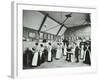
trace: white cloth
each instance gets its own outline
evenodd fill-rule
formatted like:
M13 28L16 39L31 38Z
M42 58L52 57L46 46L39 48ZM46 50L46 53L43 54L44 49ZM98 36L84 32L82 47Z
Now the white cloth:
M83 59L84 57L84 50L82 46L81 51L80 58Z
M40 47L39 51L40 53L40 58L41 58L43 53L44 47Z
M33 66L37 66L38 60L38 52L35 52L32 60L32 64Z
M62 45L60 45L60 58L62 55Z
M67 47L65 43L64 50L64 57L66 55L67 51L67 49L66 51Z
M76 61L75 54L75 45L72 50L73 55L71 56L72 62L75 62Z
M48 61L51 61L52 55L51 50L51 46L48 46Z
M56 58L59 59L61 58L61 53L62 51L60 50L63 49L59 46L57 48ZM61 48L61 49L60 48Z

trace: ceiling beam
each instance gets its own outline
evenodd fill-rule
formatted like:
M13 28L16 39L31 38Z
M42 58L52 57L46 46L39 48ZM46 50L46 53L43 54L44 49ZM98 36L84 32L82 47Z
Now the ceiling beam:
M64 24L62 25L61 26L56 35L57 36L61 30L63 28Z
M67 26L61 23L49 15L48 16L48 17L59 24L65 26L63 27L67 28ZM43 11L38 11L44 15L48 14L47 13Z
M64 25L65 21L70 17L66 17L66 18L63 22L61 26L56 35L57 36L61 30Z
M44 24L47 18L48 14L45 14L45 15L42 22L41 23L41 24L38 31L39 33L41 31L42 27Z
M83 27L85 27L90 26L91 28L91 24L90 23L88 24L84 24L75 26L69 27L69 29L72 28Z

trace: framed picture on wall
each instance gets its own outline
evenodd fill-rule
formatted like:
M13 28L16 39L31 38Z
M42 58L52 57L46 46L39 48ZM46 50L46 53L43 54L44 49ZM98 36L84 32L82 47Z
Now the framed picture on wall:
M43 33L40 33L40 38L43 39Z
M83 60L83 55L80 56L82 57L81 59L77 57L74 58L75 54L71 53L74 55L68 54L70 56L62 56L61 58L61 55L64 55L59 51L62 51L62 48L59 44L57 47L56 43L59 43L56 41L62 41L60 40L61 38L62 32L67 34L64 34L64 39L63 43L66 44L68 40L67 39L69 38L71 40L71 38L75 38L68 35L67 31L68 32L70 32L72 30L76 36L78 36L78 34L81 34L80 27L79 29L80 25L82 29L83 26L88 27L89 33L89 37L91 32L91 26L93 29L93 31L96 31L95 26L96 28L96 8L88 8L85 6L81 7L77 7L64 5L45 5L28 3L12 2L12 45L12 52L11 56L12 60L11 76L14 78L21 77L40 77L51 76L64 74L65 75L70 74L91 72L95 72L96 70L96 53L92 51L94 51L95 51L92 45L91 45L92 52L88 52L89 57L87 60L87 56L85 56L85 60ZM29 36L29 38L36 38L36 41L30 42L32 41L23 41L23 31L25 33L23 26L30 30L28 35L26 34L24 34L25 36ZM55 40L57 40L53 43L56 48L56 50L54 50L55 54L55 59L54 57L52 57L51 53L52 45L50 50L47 49L52 43L48 45L48 39ZM47 55L42 54L42 48L45 49L46 49L45 54L49 54ZM42 38L46 40L45 43L41 43L43 42L39 39ZM75 29L76 31L76 27L78 28L77 31L74 32ZM32 32L32 30L36 31L36 33ZM77 40L77 44L79 42L77 38ZM93 37L91 36L90 38L92 39ZM88 42L91 42L89 39ZM87 44L87 46L90 46L90 45ZM83 25L83 21L85 21L84 23ZM76 41L76 40L72 39L74 41ZM86 29L87 31L86 27L84 30ZM36 46L35 47L35 48L32 47ZM48 26L43 26L46 25ZM49 33L51 34L46 34ZM46 27L46 31L45 29ZM39 34L40 32L40 36ZM56 51L57 49L57 53ZM34 52L34 56L33 54Z
M36 38L36 33L34 32L29 32L29 38Z
M51 39L51 35L49 33L48 35L48 39L50 40Z
M44 35L44 39L48 39L48 34L46 33L44 33L43 37Z
M51 40L53 40L53 35L51 35Z

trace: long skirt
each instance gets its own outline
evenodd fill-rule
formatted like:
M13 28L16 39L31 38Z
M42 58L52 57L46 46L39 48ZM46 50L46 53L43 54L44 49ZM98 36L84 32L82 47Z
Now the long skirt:
M75 62L76 61L75 54L73 54L72 57L72 62Z
M33 57L32 64L32 66L39 66L40 64L40 54L37 52L36 52Z
M71 62L72 60L72 58L71 58L73 54L72 52L67 52L66 61L67 61Z
M90 54L88 50L86 52L85 59L84 63L87 64L91 65L91 63Z
M52 61L52 54L50 50L48 53L48 61Z
M80 55L80 59L84 59L84 50L82 49L80 53L82 53Z
M42 53L40 53L40 64L44 63L45 61L45 55L42 51Z
M51 49L52 57L56 57L56 49L52 49L52 51Z
M61 57L61 52L58 48L56 55L56 59L60 59Z
M65 47L64 50L64 56L68 55L67 54L66 55L67 51Z

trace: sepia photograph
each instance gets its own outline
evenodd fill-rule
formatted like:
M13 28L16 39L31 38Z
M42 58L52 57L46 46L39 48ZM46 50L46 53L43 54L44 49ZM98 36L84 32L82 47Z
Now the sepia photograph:
M22 28L23 32L22 33L22 44L23 66L23 70L32 69L44 69L57 68L61 68L78 67L86 67L86 66L90 67L91 65L91 13L73 12L52 11L48 11L30 10L23 10L22 13L22 24L23 22Z

